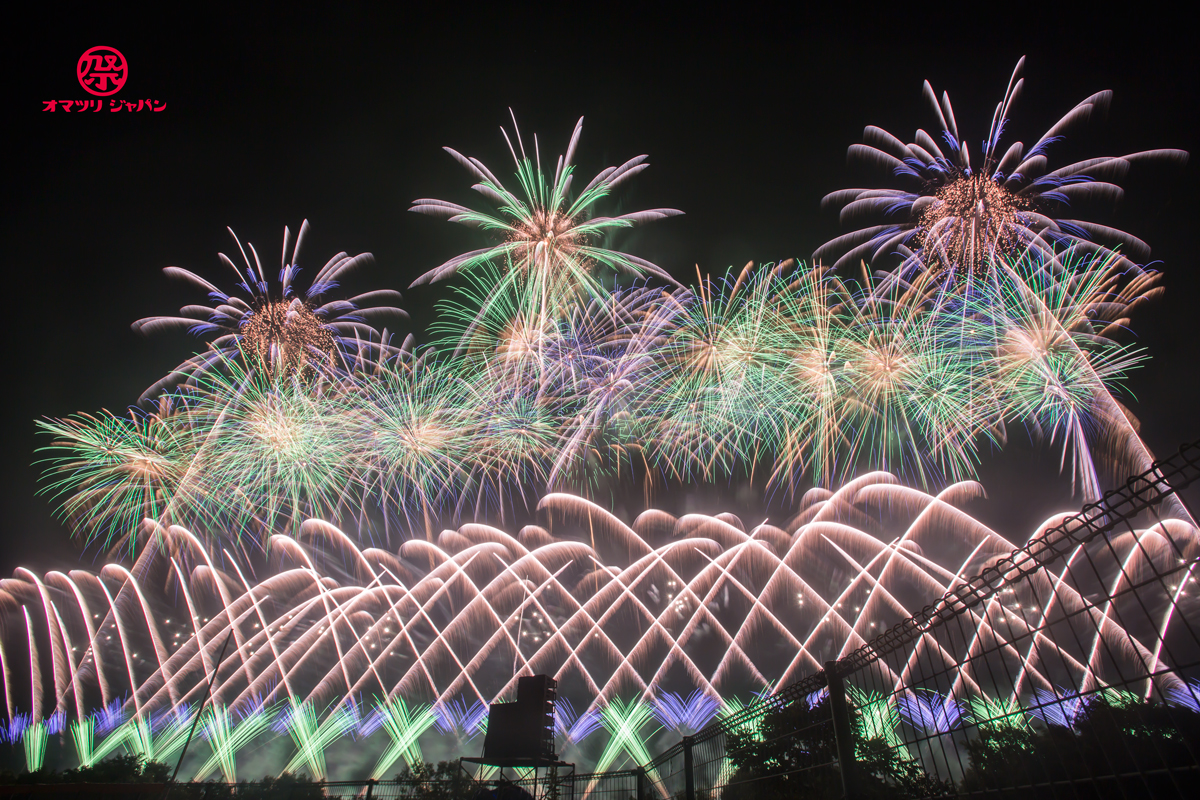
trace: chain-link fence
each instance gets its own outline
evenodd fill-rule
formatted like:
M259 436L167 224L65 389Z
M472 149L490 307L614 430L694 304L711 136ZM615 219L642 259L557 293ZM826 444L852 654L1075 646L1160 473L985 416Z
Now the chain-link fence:
M1029 797L1189 797L1200 793L1200 602L1200 540L1188 522L1155 518L1157 504L1200 477L1200 445L1191 444L988 567L912 617L806 679L681 741L650 765L658 797L803 798L1016 796ZM1139 531L1133 521L1145 514L1153 523ZM871 591L888 591L878 582Z

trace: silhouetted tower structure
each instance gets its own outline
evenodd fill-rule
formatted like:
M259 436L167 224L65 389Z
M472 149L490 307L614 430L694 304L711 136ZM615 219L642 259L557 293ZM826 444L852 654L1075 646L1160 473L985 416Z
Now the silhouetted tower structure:
M482 761L497 766L528 766L553 764L557 761L554 739L554 717L557 682L546 675L518 678L517 702L494 703L490 706Z

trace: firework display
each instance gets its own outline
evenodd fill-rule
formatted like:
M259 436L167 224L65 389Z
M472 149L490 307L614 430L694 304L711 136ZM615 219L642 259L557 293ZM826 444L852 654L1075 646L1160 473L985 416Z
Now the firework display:
M23 624L0 636L9 717L20 722L8 736L41 748L48 729L69 722L81 759L92 760L116 748L161 755L178 750L181 725L192 719L212 679L212 696L200 719L208 749L195 753L194 774L236 777L237 752L285 731L293 747L278 766L327 776L324 751L346 737L387 733L369 746L375 776L387 776L398 760L419 764L423 747L468 740L480 733L484 704L512 697L519 674L553 674L568 701L556 720L565 744L603 769L631 759L643 764L656 733L696 730L736 698L781 687L856 647L1014 547L960 508L982 492L974 482L957 483L934 496L904 486L887 473L871 473L833 492L811 489L792 520L748 528L734 515L677 517L649 510L627 526L595 503L567 494L550 494L541 503L542 522L513 533L476 523L441 532L434 543L412 538L395 550L361 547L332 525L312 519L293 536L272 536L270 573L253 582L234 564L222 567L201 539L183 528L146 525L146 546L133 567L18 575L0 583L0 601L6 610L24 608ZM1017 715L1036 693L1100 686L1128 660L1152 665L1157 691L1188 692L1154 647L1136 644L1168 621L1150 620L1149 633L1124 628L1120 608L1085 635L995 655L1025 664L1010 697L1001 698ZM973 616L976 637L927 636L906 659L966 663L955 696L987 698L991 666L958 650L974 642L1018 640L1023 616L1014 612L999 631L982 612ZM1200 538L1189 524L1167 521L1114 541L1112 572L1200 554ZM949 726L970 708L946 697L915 695L894 709L880 708L863 723L891 731L900 719L917 726ZM1060 574L1047 574L1038 616L1070 618L1085 603L1070 559ZM228 656L216 666L228 638Z
M160 396L157 411L76 416L39 423L48 435L46 491L59 496L61 513L85 537L123 544L143 518L178 524L246 546L316 516L432 536L441 519L507 513L532 506L544 491L567 490L598 498L617 481L641 480L649 502L655 486L760 475L763 486L793 493L808 480L829 487L861 470L884 469L930 488L973 476L981 443L1003 443L1006 425L1022 424L1062 449L1064 464L1087 500L1098 496L1106 441L1122 437L1130 424L1112 396L1143 355L1114 339L1128 315L1157 291L1153 275L1121 284L1114 260L1069 262L1071 271L1055 275L1037 258L1007 263L992 292L947 295L928 282L884 288L784 262L679 289L636 287L578 301L541 317L535 291L483 294L466 289L447 311L439 349L401 350L364 368L311 376L261 368L254 354L217 358L190 384Z
M550 177L515 132L516 194L479 161L445 149L480 181L472 188L499 208L494 214L423 198L410 209L477 228L501 240L449 260L414 284L455 277L425 346L394 346L376 318L405 315L393 290L329 300L342 276L371 257L337 254L300 291L297 253L309 227L285 234L278 285L269 280L255 249L238 241L243 267L224 255L242 297L174 266L166 272L206 291L211 303L134 323L144 333L180 327L212 339L123 415L105 411L40 420L42 489L77 536L116 559L97 570L18 571L0 582L0 665L8 723L0 738L22 747L29 770L44 764L48 748L70 748L85 766L121 750L154 760L177 758L195 725L204 744L189 752L189 775L234 781L252 753L269 752L271 769L303 772L320 781L354 769L380 779L479 743L489 704L512 698L520 675L550 674L560 686L555 728L562 751L600 771L651 762L656 741L693 733L848 653L1012 551L1017 545L969 514L980 456L1022 427L1060 453L1060 469L1084 500L1099 498L1104 481L1151 460L1118 394L1146 354L1122 341L1131 317L1162 292L1157 276L1089 238L1127 235L1050 214L1071 199L1120 193L1097 177L1119 176L1139 158L1183 158L1176 150L1094 160L1047 174L1044 151L1062 130L1108 100L1103 92L1080 105L1026 153L1018 143L1000 157L997 143L1021 84L1019 64L974 173L947 98L936 104L949 157L922 131L909 146L872 127L862 154L922 183L921 193L857 190L829 195L848 221L865 211L910 217L834 240L817 255L846 251L833 268L781 261L679 283L657 265L608 246L612 233L679 213L671 208L594 217L594 206L647 165L645 155L602 171L578 193L571 189L582 118ZM1022 725L1061 698L1104 686L1129 661L1149 669L1148 693L1185 706L1196 694L1158 648L1181 594L1128 625L1119 608L1090 609L1072 557L1058 573L1038 573L1039 618L1095 622L1021 650L1015 643L1033 629L1015 612L1000 631L983 612L965 618L998 659L1021 662L1018 680L997 697L987 658L936 632L914 643L906 659L963 665L952 693L852 694L864 735L898 744L900 726L941 734L983 713ZM1114 537L1088 559L1103 579L1200 553L1200 534L1184 511ZM751 526L732 513L672 515L654 506L659 494L737 481L787 513ZM846 268L897 250L907 267L881 276ZM328 754L362 739L346 767ZM605 269L636 280L609 288ZM626 513L628 496L641 494L642 513Z
M1107 256L1110 244L1122 252L1122 267L1134 267L1128 257L1143 259L1150 254L1148 245L1129 233L1066 215L1072 203L1094 200L1113 202L1124 195L1118 183L1135 163L1158 160L1185 163L1189 154L1180 150L1158 149L1114 157L1091 158L1050 171L1048 151L1067 131L1107 108L1112 93L1104 90L1081 101L1027 149L1018 141L1003 150L1000 144L1013 106L1024 88L1023 56L1014 70L1003 99L997 106L973 167L966 136L961 136L947 92L939 101L929 81L924 82L923 92L939 128L934 136L920 129L909 145L881 128L869 125L864 132L865 144L851 145L848 157L887 170L905 189L847 189L831 193L822 200L823 206L839 208L842 225L876 222L828 242L816 251L815 259L835 258L835 267L853 266L860 260L872 262L898 254L903 260L902 273L917 268L957 274L983 273L997 257L1033 250L1052 262L1066 249Z

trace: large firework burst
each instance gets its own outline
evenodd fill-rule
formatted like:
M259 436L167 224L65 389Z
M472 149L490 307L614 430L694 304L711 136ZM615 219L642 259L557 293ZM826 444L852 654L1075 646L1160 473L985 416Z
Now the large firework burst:
M343 252L332 257L317 273L307 289L300 290L295 282L301 270L296 260L309 226L305 219L293 244L285 227L278 286L273 287L252 243L244 247L230 228L245 266L240 268L224 253L218 253L220 260L235 273L243 298L225 291L191 271L174 266L165 268L164 273L207 291L211 306L187 305L180 310L181 316L148 317L133 323L134 330L145 334L181 328L197 335L212 335L207 351L193 356L142 394L143 401L175 383L191 381L241 351L260 369L284 375L321 371L342 366L343 358L377 357L391 352L386 331L379 331L368 322L376 317L407 317L407 313L391 304L401 299L398 292L387 290L372 291L344 300L325 300L325 296L338 287L338 280L352 270L373 260L369 252L352 257Z
M163 518L196 452L195 429L179 423L179 404L170 396L162 396L155 414L132 408L125 418L106 411L95 414L78 414L59 420L37 421L40 431L53 437L51 443L41 448L50 477L40 491L62 499L58 511L64 521L87 542L104 538L106 546L124 546L144 518Z
M585 487L610 470L618 471L639 451L646 435L640 403L651 385L654 362L661 354L662 337L673 327L683 307L675 294L641 285L589 297L578 297L547 314L542 314L538 289L527 281L510 281L499 291L500 276L491 268L480 270L454 289L461 299L444 304L439 329L466 383L516 392L551 410L559 420L560 438L547 478L549 487Z
M365 469L360 481L383 512L385 526L403 520L412 531L423 530L428 538L433 536L433 527L443 508L455 508L469 483L476 429L466 399L469 393L461 373L437 359L435 352L416 355L405 352L396 355L372 376L357 382L345 398L348 415L346 429L355 444L356 460Z
M880 469L911 475L925 487L950 479L960 480L973 475L977 447L1008 411L997 398L988 363L992 355L987 340L945 306L946 297L923 281L880 288L867 276L848 298L839 330L842 366L840 391L849 407L842 428L850 433L845 463L852 465L869 464Z
M1158 273L1146 273L1122 285L1116 257L1086 262L1067 262L1070 268L1057 273L1035 259L1021 259L997 278L994 291L975 298L971 303L980 317L986 317L986 335L994 337L994 394L1010 422L1023 422L1041 438L1061 444L1063 468L1070 472L1073 488L1079 485L1086 500L1096 500L1101 494L1099 469L1108 464L1116 475L1148 469L1151 459L1137 435L1137 418L1114 397L1112 389L1146 357L1144 351L1119 345L1116 340L1134 310L1160 292Z
M1105 256L1117 245L1131 258L1146 258L1150 248L1138 238L1122 231L1065 215L1074 201L1120 199L1123 191L1117 183L1134 163L1155 160L1185 163L1187 152L1160 148L1117 157L1092 158L1049 171L1048 149L1070 129L1108 106L1112 92L1098 92L1079 103L1028 149L1019 141L1002 151L1000 144L1014 102L1024 86L1024 57L1018 63L974 163L966 139L960 135L948 94L943 93L940 104L928 80L924 84L924 96L931 106L939 128L933 136L919 129L909 145L881 128L869 125L864 132L865 144L851 145L847 157L889 170L904 189L848 189L825 196L821 206L839 208L842 225L874 223L829 241L815 252L816 260L836 258L835 269L863 260L874 262L899 254L903 259L902 271L917 267L958 275L985 272L993 262L1033 249L1052 261L1064 247ZM1126 258L1121 266L1133 266Z
M663 335L652 367L650 386L640 397L654 455L659 462L701 480L766 465L771 485L792 491L806 478L827 486L861 469L901 470L924 486L971 475L976 440L986 429L988 420L1002 412L994 406L987 374L988 351L978 339L957 334L935 298L915 287L886 294L876 291L872 281L848 281L821 269L798 269L787 262L755 271L749 267L721 281L702 279L692 294L682 295L676 321Z
M354 495L365 470L357 460L344 397L340 392L303 381L299 376L266 372L243 360L228 360L202 377L195 389L185 393L187 424L202 433L198 451L176 493L176 506L167 517L170 521L210 526L239 543L256 535L263 541L274 532L293 530L311 515L335 518L346 497Z
M668 272L641 258L601 246L598 242L615 231L680 214L679 210L663 208L634 212L614 217L592 217L593 206L627 180L648 167L646 155L637 156L618 167L608 167L595 176L577 196L571 196L575 151L581 134L583 117L577 122L565 155L559 157L552 177L543 171L535 135L533 159L527 155L513 116L516 149L507 132L501 129L515 163L519 193L508 190L480 160L464 156L449 147L443 148L479 180L472 188L498 207L496 212L479 212L454 203L432 199L417 199L410 210L439 217L501 236L501 242L454 257L418 278L413 285L435 281L488 264L506 268L505 279L533 282L542 298L541 311L558 306L562 297L582 290L594 293L603 291L594 274L597 265L633 275L651 274L671 282Z
M83 539L117 546L134 544L134 536L145 518L221 532L221 536L240 548L258 536L289 529L311 515L335 516L348 497L357 497L373 466L363 463L354 433L360 430L342 385L306 382L300 376L266 372L247 356L221 357L191 385L160 397L157 414L134 409L126 419L106 412L38 422L40 430L54 439L44 448L47 482L43 490L61 498L59 511Z
M643 392L643 403L657 460L670 471L705 480L734 471L736 463L750 468L761 459L760 449L775 451L785 430L799 424L797 397L787 392L784 374L789 357L799 346L795 327L784 312L791 262L755 271L750 263L739 273L718 281L699 275L697 286L689 293L675 293L676 316L663 334L650 378L654 391Z

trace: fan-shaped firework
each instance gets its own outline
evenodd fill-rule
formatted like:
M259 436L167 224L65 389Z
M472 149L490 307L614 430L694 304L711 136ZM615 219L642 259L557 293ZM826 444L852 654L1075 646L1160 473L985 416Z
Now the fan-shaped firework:
M303 766L309 775L318 780L325 780L327 776L324 753L328 746L358 726L358 721L355 717L356 706L349 704L340 706L322 717L310 703L293 701L276 725L276 730L281 732L286 730L296 747L296 753L286 767L284 771L293 771Z
M898 734L900 716L893 698L874 692L868 692L849 685L847 692L857 712L857 720L860 731L864 739L882 739L893 747L902 746L903 742Z
M562 740L564 747L568 745L577 745L593 733L603 727L600 712L596 710L587 711L577 715L569 698L560 698L556 701L555 716L555 735Z
M1063 215L1073 202L1088 200L1116 201L1124 194L1117 183L1135 162L1158 160L1186 163L1187 153L1179 150L1151 150L1118 157L1093 158L1048 171L1047 151L1066 131L1108 107L1112 92L1099 92L1082 101L1052 127L1028 151L1020 141L1002 151L999 146L1013 105L1023 88L1024 57L1017 64L1002 102L996 108L987 137L973 167L966 139L960 135L948 94L943 94L940 104L928 80L924 85L924 96L932 107L939 129L933 136L919 129L910 145L874 125L864 129L865 144L850 146L848 157L888 170L905 189L848 189L827 194L821 205L839 208L842 225L876 222L830 241L816 251L815 259L836 258L835 269L864 260L873 263L898 253L903 259L902 271L920 267L956 275L987 272L988 264L1033 250L1053 261L1063 246L1108 256L1108 247L1093 240L1118 245L1133 258L1146 258L1150 247L1126 232Z
M217 672L205 723L212 754L197 754L202 771L235 769L233 755L253 731L264 731L278 709L326 709L337 718L292 711L277 723L297 740L293 764L315 772L334 729L348 734L358 699L378 696L378 711L361 730L393 723L389 760L414 757L410 747L440 718L434 709L507 698L521 674L553 674L583 713L561 722L583 738L598 714L612 741L603 748L615 764L631 753L640 760L653 717L690 728L715 709L710 701L783 685L845 653L1010 550L1012 545L956 507L981 493L978 484L960 483L934 497L903 486L878 472L831 493L815 489L789 523L745 529L732 515L674 517L650 510L627 526L594 504L569 495L551 495L541 502L547 527L527 526L516 536L477 523L442 533L437 542L407 541L395 552L360 548L327 523L308 521L295 538L273 537L274 572L253 585L237 572L222 574L199 539L178 527L154 532L165 547L146 547L132 570L109 566L99 573L29 573L0 582L0 605L7 620L0 642L9 715L35 725L62 711L80 720L120 699L129 719L155 720L200 701L230 631L229 655ZM1068 557L1058 572L1031 576L1031 596L996 597L1005 608L1037 602L1037 613L978 608L964 618L976 635L939 627L920 640L900 663L965 664L947 698L919 697L897 710L924 725L925 711L979 696L1033 705L1038 692L1091 691L1129 664L1148 665L1148 693L1187 690L1155 644L1171 619L1150 619L1136 630L1122 627L1122 608L1089 606L1081 591L1097 574L1123 576L1200 556L1200 538L1184 523L1168 521L1115 537L1087 560ZM1039 638L1033 650L1015 645L1029 638L1024 613L1064 634ZM897 709L884 709L874 724L894 727ZM988 658L1009 660L1022 668L993 670ZM996 686L995 674L1014 676L1012 685ZM883 676L898 687L906 680L900 672ZM685 704L678 693L697 690Z
M384 777L395 762L403 758L411 770L423 763L418 742L421 735L435 723L436 717L430 705L422 705L410 710L401 697L393 697L380 703L366 730L369 734L372 729L383 728L392 741L376 765L372 778L377 779Z
M644 743L645 728L655 717L652 708L646 703L632 699L625 703L618 699L607 704L601 715L602 724L609 734L609 740L596 765L595 772L604 772L622 757L627 755L636 764L651 764L653 760ZM657 730L650 732L651 737Z
M169 277L179 278L207 292L211 306L185 305L179 317L149 317L133 323L134 330L145 334L181 328L198 335L214 335L208 350L189 359L143 394L143 400L180 381L189 382L242 351L261 370L285 376L338 366L341 358L359 359L365 352L373 357L390 352L386 334L375 329L368 321L380 316L408 317L405 312L393 306L376 304L398 302L400 294L389 290L373 291L344 300L325 300L325 296L338 287L338 280L352 270L374 259L369 253L351 257L342 252L334 256L316 274L307 290L299 291L296 280L301 270L296 260L309 224L304 220L288 257L290 234L285 228L278 287L272 287L253 244L246 243L254 262L231 230L245 266L240 268L222 252L218 258L235 273L243 297L225 291L191 271L177 267L163 269Z
M270 727L271 717L262 706L247 709L244 714L238 715L222 704L213 704L205 712L203 726L204 737L208 740L211 752L208 758L197 771L195 777L202 780L215 770L220 770L223 780L231 783L237 781L236 764L236 753Z
M686 699L675 693L665 692L658 697L654 704L654 715L664 728L672 730L682 735L688 735L704 728L719 711L721 706L720 700L699 690L695 690Z
M633 275L648 273L672 282L668 272L643 259L595 244L615 231L683 213L673 209L655 209L608 217L591 217L593 206L621 184L648 167L645 154L601 171L577 196L571 196L575 151L582 129L582 118L577 122L565 155L558 157L553 178L542 171L540 152L535 135L533 159L527 155L513 116L516 149L506 131L501 129L516 165L519 193L510 192L480 160L464 156L449 147L443 148L479 180L472 188L498 207L498 213L479 212L451 202L429 199L417 199L410 210L443 218L501 236L503 242L457 256L418 278L413 285L436 281L489 264L495 267L507 266L505 280L526 281L537 287L542 314L559 307L561 298L581 291L602 292L593 272L597 265Z
M896 701L900 717L919 730L932 734L942 734L950 732L962 723L963 709L956 700L929 691L921 690L908 695L899 696Z

